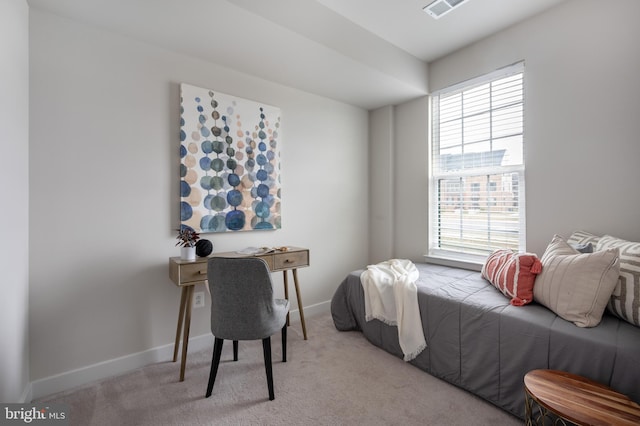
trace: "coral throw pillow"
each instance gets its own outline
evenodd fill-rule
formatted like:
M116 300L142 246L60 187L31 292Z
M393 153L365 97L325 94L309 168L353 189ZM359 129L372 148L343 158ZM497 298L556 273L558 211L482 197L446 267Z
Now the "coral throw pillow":
M536 254L522 253L515 253L510 250L501 249L493 252L487 259L481 270L481 275L502 292L506 296L511 298L510 303L516 306L521 306L530 303L533 299L533 291L536 275L540 273L542 269L542 265Z

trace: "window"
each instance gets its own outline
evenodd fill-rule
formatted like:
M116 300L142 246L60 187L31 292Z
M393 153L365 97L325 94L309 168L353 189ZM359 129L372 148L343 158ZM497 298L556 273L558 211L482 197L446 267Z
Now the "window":
M462 84L442 90L432 95L432 118L430 205L431 216L429 256L480 262L495 249L502 248L524 251L525 244L524 171L523 143L524 65L519 63Z

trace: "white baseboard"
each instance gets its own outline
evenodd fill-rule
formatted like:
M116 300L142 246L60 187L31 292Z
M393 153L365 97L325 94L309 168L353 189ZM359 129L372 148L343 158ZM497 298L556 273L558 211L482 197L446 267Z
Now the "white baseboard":
M155 363L169 361L173 356L173 343L112 359L31 382L23 394L24 402L30 402L34 399L38 399L55 393L71 389L95 381L118 375ZM205 334L189 338L188 353L196 352L211 346L213 342L210 332ZM318 314L328 312L330 308L330 301L305 307L305 317L311 317ZM292 310L290 317L291 322L300 322L299 310Z
M305 312L305 317L308 318L321 314L326 313L330 311L330 307L331 301L330 300L323 302L313 305L303 307ZM296 322L300 321L299 312L298 310L292 310L290 313L290 320Z
M28 383L21 396L18 402L21 403L28 403L32 401L32 384Z
M32 382L32 399L36 399L59 392L71 389L95 381L121 374L151 364L171 360L173 356L173 343L112 359L52 376L37 380ZM211 333L189 338L188 353L196 352L212 344Z

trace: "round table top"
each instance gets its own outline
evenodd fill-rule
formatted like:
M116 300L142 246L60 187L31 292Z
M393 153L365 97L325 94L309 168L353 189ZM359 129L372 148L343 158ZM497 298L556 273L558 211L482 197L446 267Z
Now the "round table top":
M581 425L640 425L640 405L632 401L627 397L603 385L583 377L570 373L554 370L534 370L524 375L525 390L539 405L572 422Z

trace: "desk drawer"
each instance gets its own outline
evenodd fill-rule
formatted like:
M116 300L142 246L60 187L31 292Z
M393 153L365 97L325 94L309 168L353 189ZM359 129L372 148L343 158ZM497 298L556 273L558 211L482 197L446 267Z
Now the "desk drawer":
M300 251L279 253L273 255L273 269L274 271L286 269L292 269L309 265L309 254L307 250Z
M200 262L198 263L188 264L184 264L180 265L180 283L183 285L188 283L197 282L202 282L207 280L207 269L208 265L207 262Z

